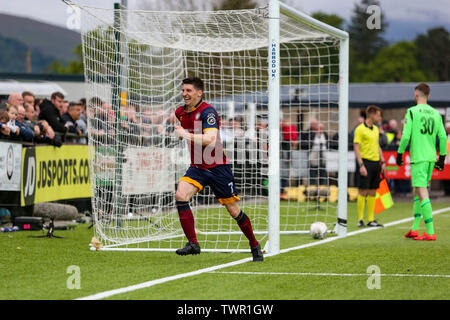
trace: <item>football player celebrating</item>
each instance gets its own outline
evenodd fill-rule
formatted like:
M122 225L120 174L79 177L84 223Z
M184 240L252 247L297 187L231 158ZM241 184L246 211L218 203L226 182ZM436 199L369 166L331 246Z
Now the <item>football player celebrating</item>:
M195 77L191 77L182 80L182 95L186 105L178 107L175 114L181 125L175 127L174 133L178 138L186 140L190 146L191 165L179 182L176 193L176 204L182 228L188 240L186 247L176 250L177 255L199 254L201 250L196 235L194 224L194 218L189 203L190 199L208 185L214 193L219 202L225 206L231 217L235 219L239 227L248 239L254 261L263 261L263 255L259 244L254 235L250 219L240 208L238 203L239 199L235 186L233 174L225 156L219 134L220 120L214 107L202 100L204 85L202 79Z

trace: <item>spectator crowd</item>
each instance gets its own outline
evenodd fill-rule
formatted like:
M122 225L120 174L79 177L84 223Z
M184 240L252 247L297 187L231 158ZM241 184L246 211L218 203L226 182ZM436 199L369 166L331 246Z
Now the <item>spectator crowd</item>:
M64 142L87 143L86 135L87 131L86 106L85 99L75 102L68 102L62 93L54 92L49 99L36 99L33 93L26 91L20 93L13 93L9 95L7 102L0 105L0 139L16 140L30 143L43 144L49 144L60 147Z
M21 93L11 93L6 103L0 104L0 139L7 139L39 144L50 144L58 147L65 143L87 144L88 129L95 144L107 145L125 141L127 145L172 147L180 143L172 134L176 120L174 114L169 115L168 110L143 108L133 104L121 106L119 115L114 111L111 105L97 97L90 98L87 106L86 99L69 102L61 92L55 92L48 98L38 100L32 92L26 91ZM338 150L338 134L327 136L331 131L327 124L312 118L300 128L298 122L291 122L288 117L283 117L280 124L281 193L289 183L289 174L294 160L291 151L304 150L308 152L308 185L326 185L330 183L326 167L326 150ZM251 185L261 183L261 172L267 165L267 157L264 162L268 149L268 126L267 119L263 114L257 117L255 128L248 128L242 117L221 120L220 136L225 149L232 150L234 159L238 157L240 152L248 153L256 149L256 163L233 162L236 179L244 181L246 171L250 170L252 178ZM396 151L400 142L402 132L403 122L398 123L394 118L378 124L380 135L380 145L383 150ZM353 150L353 129L348 135L349 153ZM361 113L354 128L364 121L364 112ZM349 185L357 185L357 172L353 181ZM404 193L400 180L397 184L400 191ZM450 136L450 123L445 128Z

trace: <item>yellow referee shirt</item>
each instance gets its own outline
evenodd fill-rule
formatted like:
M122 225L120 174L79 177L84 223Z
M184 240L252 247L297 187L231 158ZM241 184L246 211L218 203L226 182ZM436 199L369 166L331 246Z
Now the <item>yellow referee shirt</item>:
M377 125L372 125L372 127L368 127L364 122L358 126L355 130L354 135L354 143L358 143L360 146L360 153L362 158L367 160L374 161L380 161L379 152L379 131Z

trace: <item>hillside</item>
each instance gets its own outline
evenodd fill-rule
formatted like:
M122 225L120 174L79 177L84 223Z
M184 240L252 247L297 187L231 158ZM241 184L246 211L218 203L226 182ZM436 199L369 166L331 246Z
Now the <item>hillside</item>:
M0 14L0 35L11 40L21 43L32 50L32 58L36 55L40 55L44 57L48 57L50 61L55 59L66 62L77 58L72 51L81 41L80 34L69 29L36 21L31 19L4 14ZM1 44L2 50L9 50L3 46L8 43L4 41Z
M4 72L21 73L26 72L26 56L27 46L23 42L10 38L4 37L0 34L0 47L3 50L0 50L0 72ZM31 70L36 73L45 72L45 67L56 59L53 57L44 55L39 49L31 49Z

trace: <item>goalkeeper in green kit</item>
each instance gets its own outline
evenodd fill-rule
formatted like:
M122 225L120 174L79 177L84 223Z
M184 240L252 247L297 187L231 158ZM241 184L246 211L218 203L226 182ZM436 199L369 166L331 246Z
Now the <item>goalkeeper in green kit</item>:
M399 147L397 153L397 165L402 166L403 162L402 156L410 141L411 183L413 188L414 198L414 222L411 230L405 234L405 237L417 240L436 240L433 223L432 214L432 208L427 188L432 177L433 167L442 172L444 167L444 163L446 152L447 137L442 118L439 112L426 103L430 93L430 89L427 84L421 83L415 89L415 98L417 105L412 107L407 110L405 118L405 122ZM423 235L419 236L418 232L421 216L423 216L426 228L426 232ZM436 135L439 139L439 148L440 154L439 159L436 163Z

